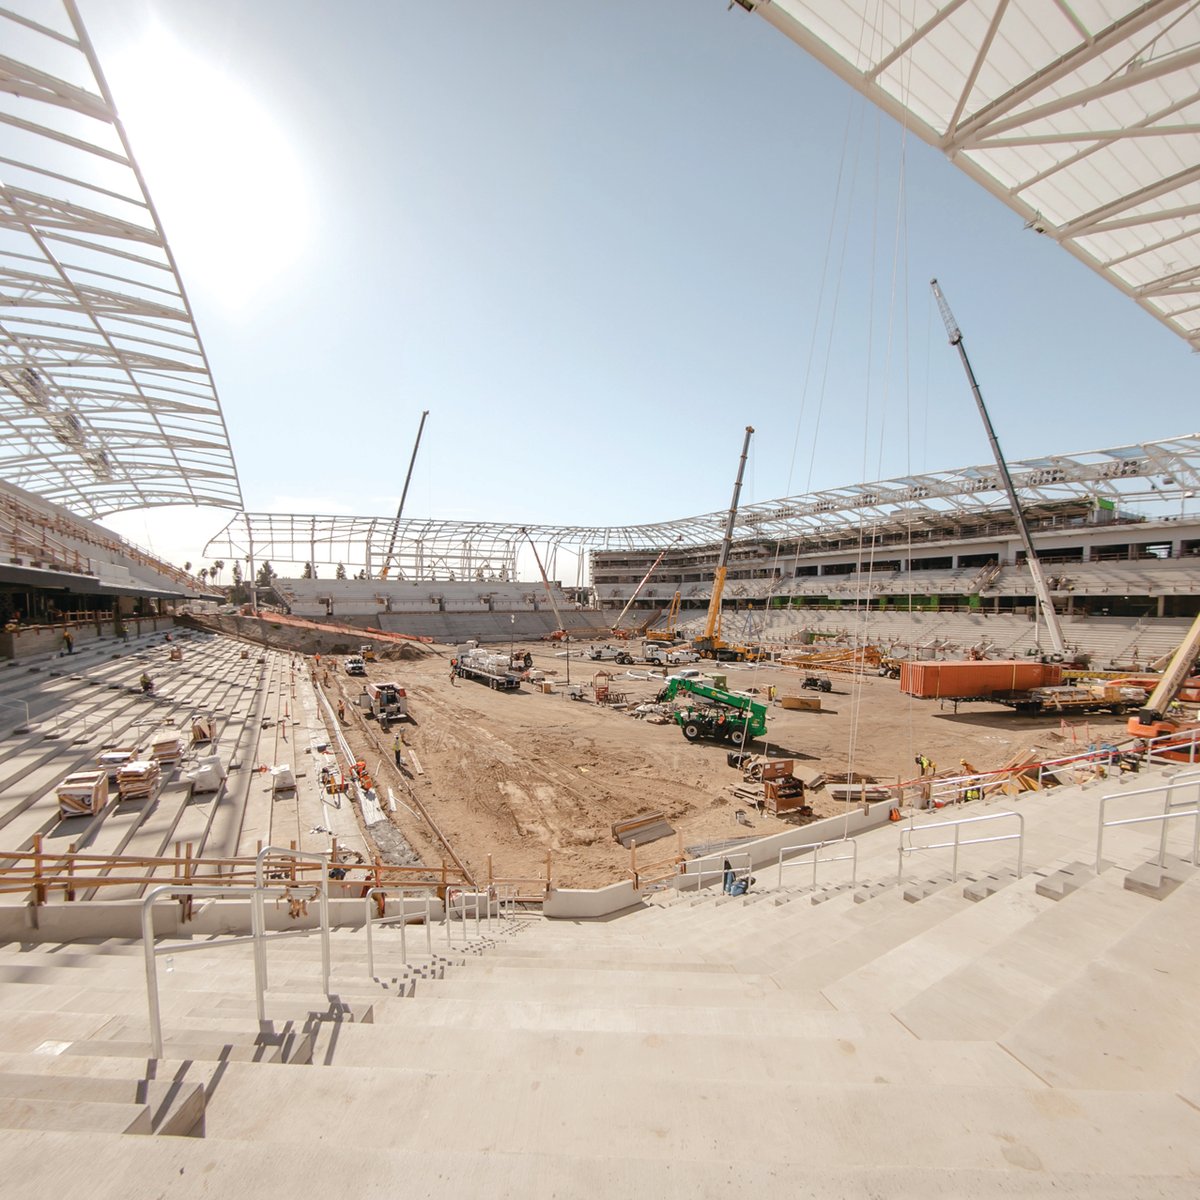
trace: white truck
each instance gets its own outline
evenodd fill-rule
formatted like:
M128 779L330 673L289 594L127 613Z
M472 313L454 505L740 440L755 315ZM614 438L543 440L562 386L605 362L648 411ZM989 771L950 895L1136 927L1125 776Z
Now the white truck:
M381 727L386 729L390 722L407 719L409 715L406 690L393 682L367 682L363 693L366 715L375 717L379 722Z
M344 669L347 675L354 676L365 676L366 672L365 662L361 656L357 655L350 655L345 658L344 663Z
M642 657L645 662L661 666L673 666L698 662L700 657L697 652L689 646L672 646L659 643L649 642L643 646Z
M594 661L612 661L622 665L632 665L634 660L627 650L621 647L606 644L589 648L588 658Z

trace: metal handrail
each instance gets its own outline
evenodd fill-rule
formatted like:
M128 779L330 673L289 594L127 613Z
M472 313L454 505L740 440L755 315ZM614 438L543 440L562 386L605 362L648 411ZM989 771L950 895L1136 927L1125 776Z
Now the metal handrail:
M857 879L858 851L858 841L852 838L829 839L809 846L782 848L779 853L779 867L778 886L783 887L783 868L801 865L799 855L808 850L812 850L812 865L813 871L812 888L816 890L818 867L819 863L831 863L852 860L852 870L851 887L855 886ZM852 850L851 854L821 859L820 852L825 846L848 844ZM784 856L790 851L797 851L798 855L793 860L785 862Z
M255 935L255 954L256 974L261 971L262 991L267 987L267 966L265 940L264 870L266 857L273 855L299 862L315 863L321 867L319 906L322 949L322 981L324 994L328 997L330 992L330 938L328 872L329 852L307 852L267 845L257 853L255 861L255 893L252 899L252 931ZM259 1020L266 1019L262 1009L262 995L260 991L259 1004Z
M157 975L156 958L160 953L176 952L175 946L155 947L153 920L153 907L164 895L177 896L243 896L253 898L261 893L287 895L287 888L215 887L196 885L165 884L151 890L142 901L141 918L141 930L145 960L148 1010L151 1038L152 1058L162 1058L163 1044ZM262 937L261 932L255 932L254 937L256 951L254 963L255 970L256 1005L259 1022L265 1020L265 998L266 980L259 970L258 944ZM233 943L206 943L205 948ZM245 939L239 937L237 944L243 943Z
M953 847L952 880L958 882L958 854L960 846L1012 840L1017 840L1017 879L1023 878L1023 848L1025 823L1023 814L1007 810L1000 812L900 829L898 856L897 885L903 881L904 855L929 850ZM1008 834L962 841L959 834L959 828L964 825L1001 819L1008 817L1016 818L1020 826L1017 834ZM952 841L916 846L904 846L905 836L911 837L917 831L938 829L940 828L954 828L954 837Z
M1162 824L1158 864L1160 868L1165 865L1166 847L1169 827L1167 822L1186 816L1196 816L1196 822L1193 835L1192 858L1193 865L1200 863L1200 770L1183 772L1159 786L1106 794L1099 799L1095 869L1097 875L1102 871L1104 829L1122 826L1158 822ZM1109 800L1164 793L1163 813L1105 822L1105 810ZM1193 784L1197 786L1196 808L1179 811L1171 811L1176 807L1171 797L1174 788Z
M378 894L385 897L390 893L388 888L372 888L366 892L363 898L364 906L364 922L366 931L368 976L374 979L373 939L372 935L375 919L372 914L371 899ZM407 894L403 889L399 894L402 912L392 919L382 915L378 920L382 923L399 922L401 939L401 958L406 964L408 956L406 931L409 917L406 906ZM433 958L431 922L432 918L431 897L427 891L424 895L425 905L425 924L428 956Z
M1177 753L1185 749L1189 750L1189 762L1193 763L1197 762L1197 752L1200 747L1200 729L1166 734L1145 741L1145 760L1147 765L1156 760L1164 763L1175 764L1181 760L1168 758L1156 758L1155 746Z
M726 869L724 863L728 861L736 876L740 868L732 866L735 859L745 862L744 874L748 875L752 869L752 860L748 853L720 853L679 863L679 875L685 878L694 873L696 880L696 891L699 892L703 886L703 880L706 875L724 876ZM723 864L714 870L705 870L700 864L710 861L719 861ZM695 867L695 871L689 871L687 867Z

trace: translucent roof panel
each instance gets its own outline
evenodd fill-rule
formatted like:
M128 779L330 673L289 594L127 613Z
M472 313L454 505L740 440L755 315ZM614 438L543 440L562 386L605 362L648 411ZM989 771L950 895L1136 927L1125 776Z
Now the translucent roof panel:
M1059 242L1195 347L1200 349L1200 5L1194 0L773 0L736 0L743 8L760 15L954 161L1022 216L1031 228Z
M74 3L21 0L0 9L0 477L92 518L124 509L183 503L241 508L240 488L227 429L202 346L174 260Z

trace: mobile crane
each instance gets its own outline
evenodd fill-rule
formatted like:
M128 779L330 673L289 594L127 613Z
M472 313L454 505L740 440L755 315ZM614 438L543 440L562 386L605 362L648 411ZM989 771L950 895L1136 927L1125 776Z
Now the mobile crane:
M619 615L612 628L612 632L615 637L626 639L644 632L652 621L652 617L638 630L625 630L621 628L621 622L652 575L668 552L680 539L680 534L668 546L664 547L637 586ZM679 593L675 593L677 601Z
M657 697L659 703L672 702L681 691L709 702L701 705L689 705L676 711L673 717L687 740L727 740L740 747L750 739L761 737L767 732L767 710L765 706L751 699L694 679L676 678L670 680Z
M1026 557L1039 607L1044 618L1055 661L1061 661L1067 653L1061 628L1019 499L963 343L963 336L935 277L931 282L931 287L946 329L950 344L956 348L968 380L992 450L998 472L1011 507L1019 535L1026 553Z
M729 644L721 640L721 603L726 577L744 472L751 437L755 431L753 427L747 425L719 560L714 577L704 633L693 639L692 645L703 658L727 661L744 661L757 659L760 655L756 648Z
M647 640L671 643L676 640L676 626L681 604L681 591L676 590L667 614L666 627L662 630L648 630L645 635Z
M561 641L568 640L569 636L567 632L547 575L533 540L527 529L522 528L521 532L528 541L537 563L543 584L557 623L556 629L549 634L544 636L544 640Z

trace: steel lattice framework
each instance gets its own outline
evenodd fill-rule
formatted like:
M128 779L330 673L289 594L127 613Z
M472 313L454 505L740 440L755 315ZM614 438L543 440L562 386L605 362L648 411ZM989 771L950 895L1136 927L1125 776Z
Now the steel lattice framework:
M845 536L863 528L945 528L961 517L1010 513L993 464L853 485L740 507L734 537L741 542L807 545ZM552 552L560 546L575 551L654 551L674 543L678 548L711 546L721 541L728 512L719 511L682 519L620 528L405 519L400 522L393 561L400 570L394 578L417 580L472 579L481 572L516 580L518 554L525 542L524 531ZM1070 501L1094 506L1102 499L1116 505L1176 499L1200 490L1200 433L1155 442L1009 463L1025 512L1033 517ZM229 559L365 567L369 577L377 577L396 523L388 517L243 513L234 518L209 544L205 552Z
M74 1L63 0L62 9L44 3L0 10L0 477L92 518L119 510L182 503L242 507L240 487L225 421L179 273Z
M1195 0L853 0L736 0L741 6L765 19L960 167L1021 216L1029 228L1059 243L1200 350L1200 4Z

